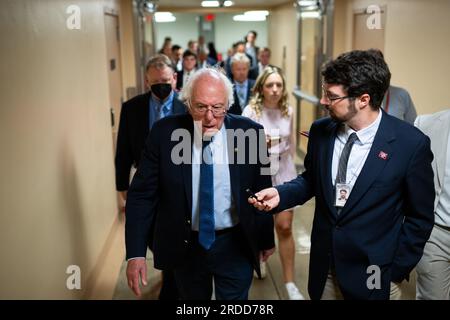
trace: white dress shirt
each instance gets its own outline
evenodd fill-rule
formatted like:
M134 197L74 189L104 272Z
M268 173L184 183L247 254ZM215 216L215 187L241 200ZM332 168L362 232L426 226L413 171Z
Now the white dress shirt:
M357 132L350 128L349 126L345 125L339 130L335 140L332 164L332 182L334 186L337 174L339 160L344 147L350 135L355 132L358 138L355 142L350 153L347 166L346 181L350 188L350 193L363 167L371 148L382 118L382 113L380 110L378 116L374 122L367 127Z
M228 156L228 151L227 136L225 126L223 124L221 130L215 134L210 144L213 156L214 201L215 230L219 230L231 227L238 223L238 218L235 212L232 196ZM192 154L192 230L198 231L199 227L199 198L200 176L200 168L202 148L201 133L194 135ZM194 130L201 130L194 121Z

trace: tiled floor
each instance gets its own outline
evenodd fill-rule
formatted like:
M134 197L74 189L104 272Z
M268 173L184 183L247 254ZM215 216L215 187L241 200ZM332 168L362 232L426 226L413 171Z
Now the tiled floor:
M309 261L310 235L312 224L314 208L314 201L312 200L304 205L295 209L294 223L293 227L296 246L295 276L297 285L302 294L308 299L307 284ZM269 300L287 299L287 294L284 286L282 274L281 264L278 252L275 252L270 258L267 265L268 276L262 280L254 279L250 292L249 298L252 300ZM151 254L149 254L148 265L148 271L149 285L143 291L143 299L157 299L160 282L160 272L154 269ZM126 262L124 262L121 270L114 297L114 299L135 299L132 293L127 286L125 272L126 266ZM409 283L404 282L402 285L403 299L414 299L415 295L415 272L413 272Z

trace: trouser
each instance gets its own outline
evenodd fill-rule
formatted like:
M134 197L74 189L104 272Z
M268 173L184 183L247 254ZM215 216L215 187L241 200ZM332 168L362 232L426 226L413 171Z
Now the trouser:
M178 291L175 280L174 274L172 270L163 270L162 273L162 285L159 296L159 300L178 300L179 298Z
M450 300L450 228L435 225L428 241L425 246L423 255L416 268L417 275L416 288L416 299L423 300Z
M239 227L233 227L229 232L217 234L215 241L209 250L205 250L198 242L198 237L194 231L190 249L185 262L182 266L176 268L174 272L179 294L181 300L210 300L212 297L212 285L214 280L214 289L216 300L247 300L252 278L253 269L250 251L247 247L245 238Z
M321 300L343 300L344 298L337 281L336 274L330 270L328 274L323 293L322 294ZM390 300L401 300L401 284L391 282L390 291Z

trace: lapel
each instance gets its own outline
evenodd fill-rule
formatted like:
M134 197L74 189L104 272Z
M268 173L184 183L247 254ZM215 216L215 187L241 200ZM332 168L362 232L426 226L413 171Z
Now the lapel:
M448 123L445 118L446 116L450 115L450 113L445 113L439 117L436 122L431 128L432 132L430 136L433 140L430 142L435 144L434 148L437 152L434 153L435 157L435 171L438 178L438 182L442 187L444 176L447 152L448 138L450 131L450 127L445 123Z
M248 79L247 88L246 104L248 104L248 102L250 99L252 95L252 89L254 84L252 80L250 79ZM246 106L241 107L243 108Z
M186 115L186 123L183 127L189 131L189 136L191 139L190 144L190 148L189 152L190 152L191 159L190 163L182 163L182 169L185 193L187 200L189 211L189 216L192 211L192 151L194 135L194 131L193 120L190 115Z
M382 171L390 160L394 155L394 151L390 143L395 140L395 134L388 115L383 111L382 118L373 143L363 167L357 179L347 202L337 219L341 219L352 210L352 209L365 194L374 181ZM387 154L387 159L382 159L379 155L381 151Z
M178 94L175 91L174 94L172 105L172 113L173 115L177 114L181 114L186 113L186 108L183 102L179 100Z
M137 123L139 123L139 130L143 133L142 136L146 138L149 132L149 109L150 97L151 93L149 91L144 97L143 101L144 101L142 107L138 108L138 116Z
M331 173L333 153L336 136L338 125L336 121L331 121L326 128L327 132L326 136L324 157L319 155L320 159L319 170L321 170L320 176L325 178L321 180L322 184L322 188L324 191L324 197L329 209L333 214L334 217L338 214L334 205L334 196L332 180Z
M234 147L238 145L237 143L237 139L236 135L229 136L227 131L227 138L229 166L230 178L230 182L232 194L237 211L239 213L240 194L239 189L240 191L240 182L239 175L240 177L239 166L237 163L237 148ZM234 121L232 121L232 115L225 115L224 123L226 130L234 130L238 129L236 126ZM234 138L230 141L231 137Z

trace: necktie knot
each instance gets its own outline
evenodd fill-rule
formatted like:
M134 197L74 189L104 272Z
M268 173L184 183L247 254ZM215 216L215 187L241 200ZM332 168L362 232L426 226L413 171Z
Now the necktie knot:
M357 139L358 141L358 137L355 131L354 133L353 131L352 135L351 133L346 143L346 145L349 144L353 144Z

